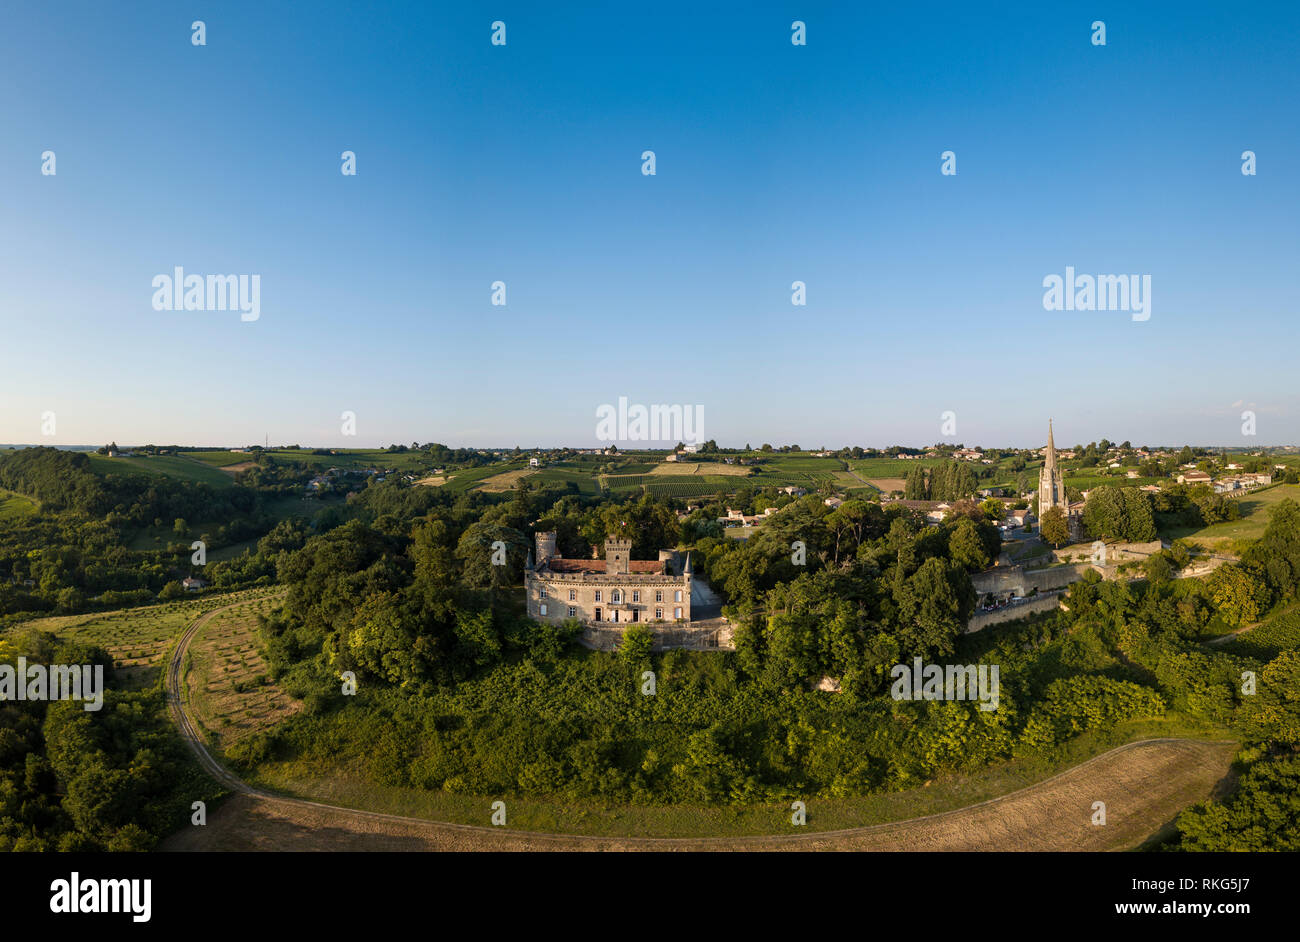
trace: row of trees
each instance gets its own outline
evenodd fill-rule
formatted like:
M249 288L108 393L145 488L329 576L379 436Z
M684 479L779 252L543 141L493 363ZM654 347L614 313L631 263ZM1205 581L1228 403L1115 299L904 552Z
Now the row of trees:
M967 461L949 461L928 468L917 465L911 468L905 481L904 498L911 500L925 500L948 501L970 498L975 493L977 476L975 471Z

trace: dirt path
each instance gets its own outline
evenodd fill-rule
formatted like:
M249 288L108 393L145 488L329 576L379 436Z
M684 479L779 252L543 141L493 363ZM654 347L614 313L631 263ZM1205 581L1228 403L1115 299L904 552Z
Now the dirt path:
M551 834L447 823L343 808L307 800L277 796L245 784L207 752L180 699L182 666L187 647L201 628L223 608L204 613L189 626L172 653L166 680L169 709L180 731L207 772L237 795L211 814L205 827L187 827L164 841L161 850L387 850L438 851L644 850L667 851L773 850L948 851L1009 850L1118 850L1134 847L1172 820L1180 810L1208 796L1227 773L1236 744L1185 739L1154 739L1123 745L1037 784L997 798L941 814L857 829L754 837L683 838L625 838ZM1094 802L1105 801L1107 822L1103 827L1091 823Z

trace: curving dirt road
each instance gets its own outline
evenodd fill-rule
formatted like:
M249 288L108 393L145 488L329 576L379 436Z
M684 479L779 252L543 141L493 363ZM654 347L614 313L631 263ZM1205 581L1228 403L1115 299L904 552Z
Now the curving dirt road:
M932 851L1031 850L1119 850L1137 846L1191 804L1206 798L1226 775L1237 744L1185 739L1153 739L1123 745L1044 781L1000 797L941 814L855 829L752 837L632 838L553 834L449 823L345 808L303 799L278 796L244 783L209 754L182 703L182 668L189 643L205 624L226 606L201 615L187 628L173 651L166 673L167 700L174 722L206 771L237 795L211 814L205 827L187 827L164 841L162 850L366 850L459 851L624 850L651 851L792 850ZM1106 804L1106 825L1092 824L1095 801Z

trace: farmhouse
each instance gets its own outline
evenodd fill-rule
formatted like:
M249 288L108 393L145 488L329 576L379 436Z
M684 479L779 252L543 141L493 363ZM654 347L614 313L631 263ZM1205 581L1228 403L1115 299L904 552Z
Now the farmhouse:
M605 560L565 559L558 551L556 532L536 533L536 560L530 551L524 570L527 613L533 619L558 624L573 618L590 625L620 626L645 622L690 622L693 567L688 553L680 565L678 552L660 549L658 560L631 560L632 540L610 536L605 542Z

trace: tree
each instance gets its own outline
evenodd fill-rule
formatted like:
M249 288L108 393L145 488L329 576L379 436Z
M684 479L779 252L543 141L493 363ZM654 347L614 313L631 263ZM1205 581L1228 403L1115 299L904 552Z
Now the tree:
M1236 627L1257 621L1268 602L1266 586L1251 573L1241 566L1230 564L1219 567L1209 578L1210 591L1221 616L1227 623Z
M1043 539L1055 546L1059 546L1069 541L1069 530L1068 523L1065 513L1058 507L1050 507L1042 516L1040 523L1040 531Z
M954 562L971 572L979 571L988 567L990 561L975 524L969 517L963 517L956 526L949 541L949 555Z
M643 624L635 624L624 630L622 642L618 650L619 659L630 668L635 668L644 664L649 660L653 646L654 635L652 630Z

